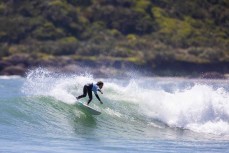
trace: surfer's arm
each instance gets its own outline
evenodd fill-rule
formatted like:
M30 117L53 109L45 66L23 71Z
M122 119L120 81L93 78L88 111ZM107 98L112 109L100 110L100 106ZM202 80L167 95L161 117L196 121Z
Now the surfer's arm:
M103 103L99 97L98 94L95 94L95 95L100 102L102 105Z
M102 95L103 93L99 88L98 90Z

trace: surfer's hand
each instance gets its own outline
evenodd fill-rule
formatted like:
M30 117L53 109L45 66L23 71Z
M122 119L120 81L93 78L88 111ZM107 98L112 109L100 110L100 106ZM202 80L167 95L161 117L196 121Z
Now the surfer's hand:
M103 104L102 100L101 102L100 100L100 104Z

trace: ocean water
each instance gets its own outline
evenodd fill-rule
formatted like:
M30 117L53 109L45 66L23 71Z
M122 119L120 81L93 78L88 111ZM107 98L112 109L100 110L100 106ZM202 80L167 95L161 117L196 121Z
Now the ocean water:
M0 152L5 153L26 153L30 152L34 153L39 152L55 153L88 152L132 152L184 152L188 153L199 152L220 152L224 153L229 151L229 84L228 80L204 80L180 78L152 78L134 75L127 78L96 78L89 74L74 74L70 75L53 73L41 68L29 71L25 78L15 76L11 77L1 76L0 79ZM95 97L89 106L99 109L103 114L97 116L93 116L77 107L75 96L82 94L82 88L85 83L95 82L101 80L105 83L103 90L104 94L99 96L105 104L101 105ZM86 102L88 97L81 100Z

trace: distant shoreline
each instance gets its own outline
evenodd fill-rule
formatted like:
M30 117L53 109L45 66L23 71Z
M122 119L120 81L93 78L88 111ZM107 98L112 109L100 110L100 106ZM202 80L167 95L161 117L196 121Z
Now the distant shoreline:
M33 1L2 1L0 3L0 75L17 75L24 76L28 69L39 67L47 67L51 70L55 69L60 72L69 73L84 72L86 69L97 76L124 76L125 72L130 73L134 71L147 76L165 76L177 77L182 76L192 78L225 78L229 72L229 54L228 50L229 46L228 23L228 3L219 1L190 1L186 3L182 1L160 1L138 0L128 0L102 1L82 0L76 1L72 0L64 1L45 1L35 0Z
M134 73L145 76L156 77L154 76L161 77L179 77L196 78L219 79L224 79L229 78L228 71L224 72L221 70L226 70L228 63L208 64L197 64L193 63L181 62L165 63L159 64L155 67L148 65L139 64L133 63L126 61L111 61L107 60L99 61L101 60L96 61L84 60L73 60L69 58L59 58L48 61L38 61L35 63L31 63L25 60L23 61L8 61L6 62L0 61L0 76L9 76L13 75L26 76L26 73L30 70L35 69L39 67L46 69L52 72L62 73L69 74L88 73L100 77L108 77L112 76L121 77L126 77L130 74L127 73Z

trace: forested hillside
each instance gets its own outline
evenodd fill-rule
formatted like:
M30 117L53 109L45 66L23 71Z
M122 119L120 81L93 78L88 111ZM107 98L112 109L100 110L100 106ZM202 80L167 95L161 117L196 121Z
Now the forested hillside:
M91 62L102 61L111 61L128 62L147 67L153 71L163 70L182 71L217 71L223 73L228 73L229 69L227 66L229 62L229 0L0 0L0 71L6 73L6 69L10 67L15 66L27 68L27 67L45 64L61 63L59 66L66 64L70 61L80 61L87 60Z

